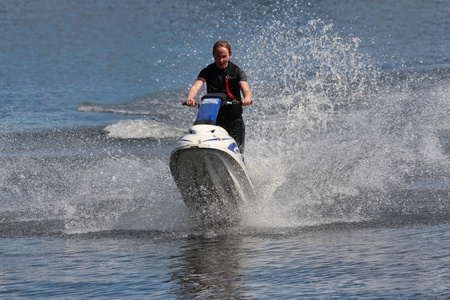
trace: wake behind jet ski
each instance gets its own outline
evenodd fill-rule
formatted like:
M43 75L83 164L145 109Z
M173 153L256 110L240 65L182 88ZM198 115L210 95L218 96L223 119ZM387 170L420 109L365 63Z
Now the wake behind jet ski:
M253 184L246 170L238 145L225 129L215 124L220 105L240 105L237 101L227 101L226 94L207 94L202 99L195 123L189 129L189 133L181 138L172 152L170 159L170 170L185 203L188 208L201 217L204 222L233 222L238 220L242 209L255 202L255 193Z

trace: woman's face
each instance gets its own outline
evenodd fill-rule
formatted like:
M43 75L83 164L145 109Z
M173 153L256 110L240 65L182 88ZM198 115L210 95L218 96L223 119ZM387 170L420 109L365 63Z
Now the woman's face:
M230 56L228 49L227 49L223 47L219 47L217 48L216 48L213 54L216 65L221 69L223 69L227 67Z

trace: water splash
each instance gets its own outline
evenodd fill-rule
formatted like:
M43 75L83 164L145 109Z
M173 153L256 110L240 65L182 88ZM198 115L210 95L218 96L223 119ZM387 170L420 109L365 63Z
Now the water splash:
M141 119L139 120L127 120L119 121L118 123L106 126L104 130L110 137L115 138L129 139L144 138L154 138L158 139L167 138L173 138L180 137L186 131L179 129L172 127L174 126L169 126L164 123L159 122L149 119Z
M360 39L351 36L341 37L333 26L320 20L313 20L302 26L278 20L260 28L260 33L252 42L257 54L248 58L255 67L250 71L257 82L255 87L258 107L251 113L247 155L252 155L247 160L257 187L262 204L253 221L259 224L289 226L382 219L393 212L404 216L411 212L410 204L420 199L411 197L408 201L398 195L399 191L411 189L407 183L425 176L437 179L441 178L448 183L450 162L440 141L440 133L449 111L448 83L421 90L416 90L427 78L416 79L410 76L397 81L393 74L386 74L373 67L370 57L359 50ZM439 211L442 207L442 196L431 198L428 209L439 215ZM448 195L448 186L442 193Z
M168 169L164 160L152 160L151 164L143 160L125 157L116 159L106 159L96 166L88 169L83 174L83 178L78 179L72 189L74 191L73 196L64 198L64 205L66 225L66 233L79 233L109 230L144 230L167 231L180 230L190 226L191 222L189 214L186 208L179 198L176 186L169 181Z

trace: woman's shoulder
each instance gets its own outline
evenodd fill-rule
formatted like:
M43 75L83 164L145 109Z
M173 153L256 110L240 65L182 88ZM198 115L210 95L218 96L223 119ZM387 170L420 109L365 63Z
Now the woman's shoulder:
M230 72L233 77L236 76L238 77L239 81L247 81L247 77L246 74L243 69L239 67L239 66L232 62L229 62L230 66Z
M229 61L230 66L233 66L237 68L240 68L237 64L231 61Z
M214 63L209 64L208 66L203 69L207 70L213 70L218 69L217 65Z
M204 73L208 73L208 74L218 70L216 69L218 69L215 63L211 63L213 64L210 64L204 68L203 68L201 72Z
M199 77L208 78L211 73L213 72L214 64L211 64L201 70L199 74Z

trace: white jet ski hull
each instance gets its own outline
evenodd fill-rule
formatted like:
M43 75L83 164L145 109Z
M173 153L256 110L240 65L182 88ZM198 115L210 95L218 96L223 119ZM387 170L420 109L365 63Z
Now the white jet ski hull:
M195 125L189 129L191 133L180 139L177 146L172 152L170 159L170 168L174 179L180 191L186 206L197 214L205 221L218 221L233 222L239 219L241 209L253 203L255 199L255 193L252 181L247 173L236 143L223 128L213 125Z

